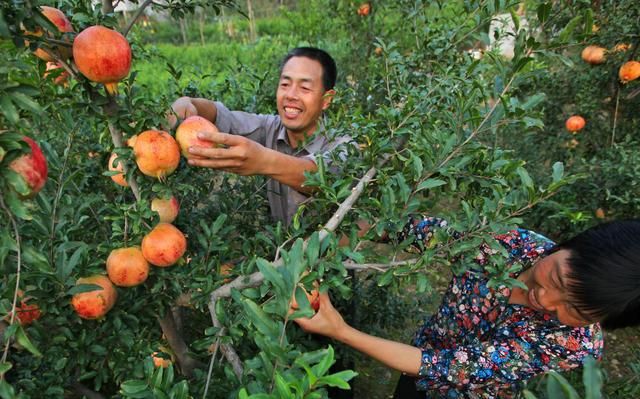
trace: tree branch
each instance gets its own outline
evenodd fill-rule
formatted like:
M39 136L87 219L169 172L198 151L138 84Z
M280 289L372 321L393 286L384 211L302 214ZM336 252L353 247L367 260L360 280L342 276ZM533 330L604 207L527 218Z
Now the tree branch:
M182 374L190 378L193 376L194 369L199 368L203 368L205 365L189 356L188 351L188 347L184 340L177 330L171 309L168 309L163 319L159 319L160 326L170 346L176 355Z
M145 0L145 1L138 9L130 22L122 33L125 37L126 37L139 17L141 16L144 11L145 8L152 3L152 0Z

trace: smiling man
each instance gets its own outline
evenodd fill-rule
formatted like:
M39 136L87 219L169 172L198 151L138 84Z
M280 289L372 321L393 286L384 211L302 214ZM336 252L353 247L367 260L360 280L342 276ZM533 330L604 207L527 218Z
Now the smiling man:
M168 118L171 126L175 126L178 118L182 119L194 115L202 116L215 123L221 134L203 133L200 138L224 145L224 148L191 147L190 152L202 158L189 160L190 165L218 169L242 175L263 175L268 177L267 194L273 218L288 225L301 202L308 198L311 190L304 186L304 172L317 170L317 159L322 156L326 163L331 161L330 155L341 145L351 141L350 137L331 138L326 135L322 114L330 105L335 93L334 87L337 75L336 63L329 54L317 48L301 47L292 50L286 55L281 65L280 79L276 93L278 115L262 115L230 110L221 103L202 98L181 97L172 104L172 111Z

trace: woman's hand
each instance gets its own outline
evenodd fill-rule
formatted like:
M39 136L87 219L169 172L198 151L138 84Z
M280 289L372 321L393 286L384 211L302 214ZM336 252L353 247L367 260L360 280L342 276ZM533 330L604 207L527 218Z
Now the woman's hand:
M313 317L309 318L298 318L293 320L305 331L311 333L323 335L335 339L340 340L340 335L346 330L348 326L340 314L332 305L328 293L320 293L319 298L319 309Z

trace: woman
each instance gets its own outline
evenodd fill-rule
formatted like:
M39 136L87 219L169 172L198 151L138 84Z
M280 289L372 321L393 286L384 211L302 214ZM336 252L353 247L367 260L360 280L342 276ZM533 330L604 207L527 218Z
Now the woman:
M640 324L640 220L607 223L594 227L559 245L536 233L519 229L495 237L509 252L509 262L522 264L523 270L516 278L528 288L487 287L488 278L483 272L469 271L453 278L436 314L428 318L416 334L412 346L368 335L349 326L333 307L327 294L320 294L320 309L313 317L294 320L306 331L327 336L344 343L403 373L396 391L395 398L506 398L515 396L529 378L552 369L563 370L579 367L587 356L601 358L603 344L600 326L612 329ZM403 234L416 237L421 245L429 245L435 229L446 228L446 222L436 217L410 221ZM482 246L475 262L484 265L490 256L498 256L487 246Z

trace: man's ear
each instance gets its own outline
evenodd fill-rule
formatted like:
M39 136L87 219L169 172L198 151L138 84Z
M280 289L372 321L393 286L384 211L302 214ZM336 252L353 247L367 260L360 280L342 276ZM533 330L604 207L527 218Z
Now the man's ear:
M326 91L323 96L323 104L322 109L325 110L328 108L336 93L337 92L333 89Z

